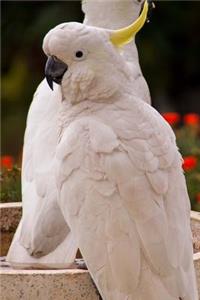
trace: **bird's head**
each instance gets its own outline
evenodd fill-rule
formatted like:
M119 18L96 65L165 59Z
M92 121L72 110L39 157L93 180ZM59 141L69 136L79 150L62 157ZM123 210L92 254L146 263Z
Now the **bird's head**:
M123 60L120 49L134 39L135 35L141 28L144 24L147 16L148 8L147 0L144 4L142 12L136 21L128 27L117 30L109 30L96 27L87 26L80 23L64 23L57 26L48 32L44 39L43 46L43 50L48 57L45 69L45 75L50 88L53 89L53 82L61 85L62 94L64 99L68 100L73 103L76 103L85 100L98 100L108 98L123 88L124 83L129 75Z

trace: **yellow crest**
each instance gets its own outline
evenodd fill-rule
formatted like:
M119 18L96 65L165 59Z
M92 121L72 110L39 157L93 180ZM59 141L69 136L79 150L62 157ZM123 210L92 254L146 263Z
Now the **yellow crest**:
M135 22L134 22L130 25L124 28L117 30L112 31L111 34L110 39L113 44L114 45L118 47L124 46L133 40L136 34L143 26L147 18L148 9L148 5L147 0L145 0L145 1L142 12Z

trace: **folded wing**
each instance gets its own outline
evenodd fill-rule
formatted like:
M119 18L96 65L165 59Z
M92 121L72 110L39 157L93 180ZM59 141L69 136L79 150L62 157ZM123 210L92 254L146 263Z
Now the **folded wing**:
M42 81L36 92L28 114L27 126L25 134L23 154L22 177L22 187L23 215L7 257L8 261L15 266L25 265L28 266L34 266L39 264L51 267L58 267L69 266L74 260L77 250L76 242L72 238L69 228L57 204L57 193L53 168L56 145L59 137L59 129L57 120L59 105L61 98L61 94L58 86L56 85L53 93L47 86L46 81ZM60 249L65 249L65 251L60 251Z
M189 225L189 209L188 198L181 166L181 159L175 144L173 133L157 113L152 119L144 119L141 127L134 128L137 132L136 138L127 137L126 127L124 139L122 129L119 134L108 125L93 118L83 118L71 124L64 132L56 151L57 165L57 182L59 194L59 205L75 237L94 280L104 299L122 300L126 299L175 300L181 298L185 300L197 300L192 257L192 250L191 235ZM139 130L144 132L138 140Z

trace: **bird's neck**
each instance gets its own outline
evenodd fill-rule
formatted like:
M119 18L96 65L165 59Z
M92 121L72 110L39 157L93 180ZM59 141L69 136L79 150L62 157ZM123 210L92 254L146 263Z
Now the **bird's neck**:
M81 119L89 118L93 119L107 122L109 125L109 119L113 117L111 116L116 114L117 110L120 117L120 109L123 115L125 110L129 110L129 105L131 102L131 108L135 107L135 111L139 111L137 109L147 104L136 96L132 94L125 94L124 97L116 98L114 102L110 101L106 103L105 102L99 103L100 102L85 101L78 103L74 105L64 100L60 105L60 110L58 116L59 136L61 137L66 128L72 123L77 121ZM106 120L108 121L104 120L104 116L108 116L110 113L110 117Z
M111 29L118 29L129 25L138 17L141 7L141 3L136 0L84 0L82 3L82 8L85 14L84 23L89 25L101 27Z

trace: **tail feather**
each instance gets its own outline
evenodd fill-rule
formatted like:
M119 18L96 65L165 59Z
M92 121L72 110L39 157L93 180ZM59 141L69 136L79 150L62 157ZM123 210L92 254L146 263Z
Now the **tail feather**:
M14 237L8 253L6 259L10 264L14 268L18 269L27 268L42 268L40 269L52 268L59 269L72 267L75 259L78 248L76 241L73 239L71 231L67 236L63 242L53 251L47 255L40 258L35 258L29 255L26 249L21 245L19 241L21 230L22 221L20 223Z

